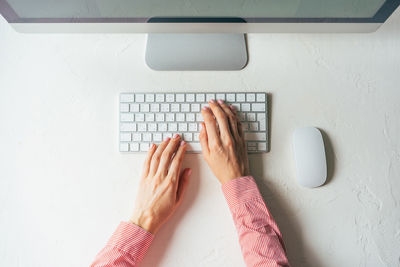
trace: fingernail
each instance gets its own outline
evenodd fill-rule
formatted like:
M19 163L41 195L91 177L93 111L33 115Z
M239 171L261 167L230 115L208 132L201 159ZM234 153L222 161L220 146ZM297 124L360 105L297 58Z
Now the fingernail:
M223 104L224 102L224 101L220 99L221 100L218 100L219 105L220 104Z
M237 109L232 105L229 106L231 110L235 111Z
M170 137L167 137L163 140L165 141L169 141L170 139Z
M180 137L179 134L174 134L173 138L176 139L178 139Z
M213 103L215 103L215 101L216 100L212 99L208 102Z
M181 141L180 144L180 146L184 146L185 145L185 141Z
M156 147L154 146L156 146L153 142L151 146L152 149Z
M189 169L188 171L188 175L189 177L192 173L192 169Z
M203 109L204 110L208 110L208 106L203 106L202 110Z

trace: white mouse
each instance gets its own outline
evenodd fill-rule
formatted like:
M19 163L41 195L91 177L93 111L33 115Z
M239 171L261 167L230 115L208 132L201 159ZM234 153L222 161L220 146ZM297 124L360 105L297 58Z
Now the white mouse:
M325 150L324 144L321 132L317 128L311 127L297 128L293 134L293 147L297 178L300 185L311 188L320 186L325 183L327 176L327 168Z

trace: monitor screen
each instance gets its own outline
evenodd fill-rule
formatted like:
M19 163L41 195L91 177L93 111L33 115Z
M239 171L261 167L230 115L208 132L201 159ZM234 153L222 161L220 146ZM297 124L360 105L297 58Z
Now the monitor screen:
M95 19L99 20L126 19L136 22L146 22L150 17L235 17L242 18L249 22L262 22L266 19L282 18L295 20L300 19L372 19L387 3L398 4L399 0L294 0L0 0L0 4L8 7L9 11L21 20L38 19L76 19Z

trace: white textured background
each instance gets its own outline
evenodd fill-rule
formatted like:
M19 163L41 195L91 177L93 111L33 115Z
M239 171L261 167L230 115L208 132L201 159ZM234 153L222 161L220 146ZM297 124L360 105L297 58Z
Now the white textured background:
M136 192L139 174L144 155L123 155L118 152L118 95L120 91L139 90L185 90L189 91L210 90L257 90L270 92L272 139L270 154L251 156L251 168L266 200L282 231L291 263L296 266L400 266L400 9L385 24L373 34L248 34L250 62L244 70L237 72L154 72L144 65L145 34L120 34L69 35L65 34L18 34L0 17L0 266L88 266L120 221L129 218ZM183 205L168 224L160 231L142 266L244 266L233 223L217 182L199 155L187 155L185 165L194 169L189 190ZM325 132L330 178L326 186L311 190L299 187L295 180L291 146L291 134L297 126L315 125Z

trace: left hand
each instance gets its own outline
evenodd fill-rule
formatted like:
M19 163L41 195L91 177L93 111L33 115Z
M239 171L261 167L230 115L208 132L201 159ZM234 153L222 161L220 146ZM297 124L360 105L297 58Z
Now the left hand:
M188 183L188 179L191 173L191 169L185 169L181 174L181 167L186 148L186 143L180 139L180 136L176 134L172 139L168 138L161 143L158 147L154 144L149 149L144 165L138 193L133 214L130 220L130 222L135 224L152 233L156 233L161 226L173 213L182 200L182 197Z

